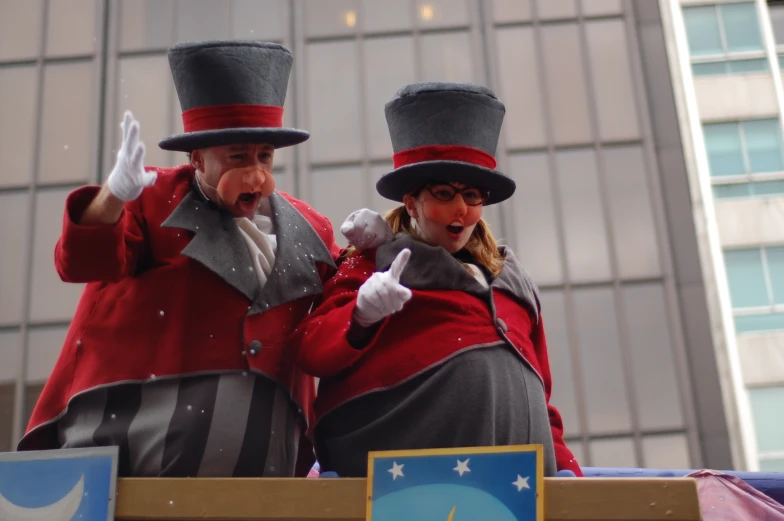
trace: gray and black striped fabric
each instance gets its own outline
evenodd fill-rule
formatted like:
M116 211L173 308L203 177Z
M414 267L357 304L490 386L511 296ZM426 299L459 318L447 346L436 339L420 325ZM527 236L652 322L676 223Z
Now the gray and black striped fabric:
M119 476L140 477L293 477L303 419L286 391L267 378L247 373L217 374L174 379L160 379L141 384L136 383L122 384L94 390L74 398L66 415L59 421L58 432L61 448L68 448L116 445L120 447Z

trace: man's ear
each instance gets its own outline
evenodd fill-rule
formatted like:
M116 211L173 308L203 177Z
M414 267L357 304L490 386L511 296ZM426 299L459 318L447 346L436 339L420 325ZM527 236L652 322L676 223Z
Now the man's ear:
M202 150L193 150L190 155L190 162L193 167L197 170L204 172L204 158Z
M410 195L405 195L403 199L403 203L410 217L414 219L418 219L418 212L416 206L416 199Z

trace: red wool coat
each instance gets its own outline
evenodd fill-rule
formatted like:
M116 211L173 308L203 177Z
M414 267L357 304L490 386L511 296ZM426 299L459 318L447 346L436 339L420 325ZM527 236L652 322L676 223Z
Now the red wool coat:
M116 226L84 226L75 224L101 187L89 186L75 190L67 197L62 232L54 253L57 272L64 281L86 284L60 355L36 406L19 450L56 447L54 424L74 396L96 387L119 382L143 382L155 378L243 370L266 375L287 387L309 424L313 417L314 379L300 371L286 348L288 337L323 291L322 282L334 273L334 261L340 254L330 222L305 204L280 191L270 197L278 244L275 267L262 292L246 244L239 233L225 233L234 224L230 215L212 209L193 187L194 170L188 165L170 169L158 169L158 181L127 205Z
M510 250L505 250L506 266L491 285L495 307L495 318L486 300L477 296L479 284L460 266L455 273L449 270L446 250L422 245L408 236L400 236L394 242L353 255L341 264L337 274L325 286L325 300L297 329L292 337L292 346L297 349L298 362L306 373L322 378L315 407L317 421L342 404L375 390L393 387L468 349L507 342L513 346L519 355L539 376L544 387L558 470L568 469L582 476L579 465L563 440L563 422L557 408L550 404L552 384L545 333L535 286L519 265ZM374 272L387 270L398 252L405 247L412 249L411 257L401 279L402 284L412 289L413 296L401 312L386 318L369 344L361 350L349 346L347 335L356 303L358 289Z

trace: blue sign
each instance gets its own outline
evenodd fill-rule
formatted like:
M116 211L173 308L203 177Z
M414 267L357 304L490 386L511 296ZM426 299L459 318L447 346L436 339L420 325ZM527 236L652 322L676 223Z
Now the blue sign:
M92 448L0 453L0 521L114 521L118 450L117 446Z
M543 521L543 450L541 445L494 446L493 447L370 452L368 463L368 490L367 521L473 521L480 519L499 521Z

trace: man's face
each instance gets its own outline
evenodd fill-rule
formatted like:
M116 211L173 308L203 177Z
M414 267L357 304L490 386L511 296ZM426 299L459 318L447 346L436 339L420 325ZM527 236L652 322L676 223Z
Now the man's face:
M268 144L239 144L205 148L193 151L191 155L191 162L200 173L202 189L211 200L237 217L245 217L252 218L261 198L271 195L276 185L272 175L274 147Z

